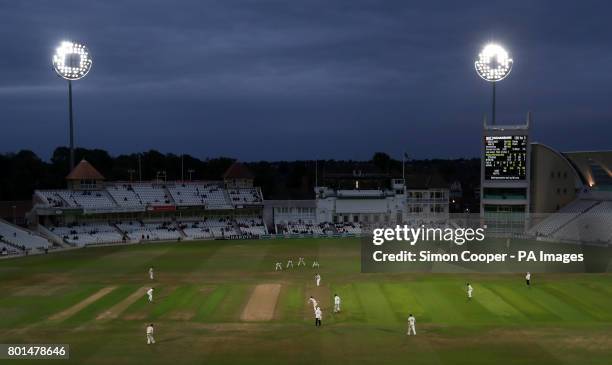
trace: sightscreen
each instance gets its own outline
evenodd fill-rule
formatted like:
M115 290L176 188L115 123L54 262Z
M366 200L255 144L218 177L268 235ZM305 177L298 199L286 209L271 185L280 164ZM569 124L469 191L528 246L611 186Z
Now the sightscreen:
M528 136L518 135L512 136L485 136L485 180L492 180L509 181L512 180L522 180L526 179L527 137Z

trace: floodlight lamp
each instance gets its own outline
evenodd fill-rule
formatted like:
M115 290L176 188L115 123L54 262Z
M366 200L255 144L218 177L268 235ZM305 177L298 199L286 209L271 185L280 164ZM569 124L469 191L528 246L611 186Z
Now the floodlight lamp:
M511 70L513 65L513 59L509 57L508 53L504 48L497 44L487 44L479 54L474 64L476 71L481 78L487 81L492 82L500 81L507 77Z
M57 49L52 59L53 68L58 75L59 76L67 80L77 80L83 78L90 71L92 64L92 59L88 49L85 45L79 43L68 41L63 41Z

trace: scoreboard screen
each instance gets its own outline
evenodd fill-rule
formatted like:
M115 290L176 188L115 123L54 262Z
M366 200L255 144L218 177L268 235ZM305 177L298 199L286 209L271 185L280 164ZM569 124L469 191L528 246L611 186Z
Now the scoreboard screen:
M485 180L522 180L526 179L527 137L528 136L521 135L516 135L512 136L485 136Z

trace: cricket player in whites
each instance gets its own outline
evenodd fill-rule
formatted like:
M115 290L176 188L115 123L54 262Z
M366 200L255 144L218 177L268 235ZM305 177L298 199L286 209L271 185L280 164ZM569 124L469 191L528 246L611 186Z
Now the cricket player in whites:
M322 316L322 312L320 308L321 307L316 307L315 312L315 325L316 327L320 327L321 325Z
M293 263L292 259L289 259L287 262L286 268L288 269L289 267L293 268Z
M299 258L297 266L299 267L303 265L304 266L306 266L305 262L303 257L299 257Z
M530 288L530 282L531 276L530 272L527 272L525 278L527 287Z
M412 330L413 335L417 336L416 335L415 323L416 321L415 317L411 314L410 314L408 318L408 330L407 335L411 335L410 334Z
M154 326L153 324L149 324L146 329L147 344L149 345L151 344L155 344L155 341L153 336L154 332Z
M318 303L315 298L311 296L308 300L308 302L312 304L313 306L313 310L316 311L317 306L318 308Z
M282 269L283 271L282 264L281 262L277 262L275 267L275 271L280 271L278 270L282 271Z
M471 300L472 298L473 291L473 287L469 284L471 283L467 283L467 292L468 300Z
M340 311L341 300L339 296L336 293L334 296L334 313L339 313Z
M319 264L317 260L316 259L313 261L312 268L319 268Z
M315 276L316 286L319 287L320 285L321 278L320 274L317 273Z
M148 289L146 293L147 293L148 297L148 301L151 302L153 302L153 297L154 287L153 289L152 287Z
M150 280L154 280L154 271L153 267L150 267L148 272L149 274Z

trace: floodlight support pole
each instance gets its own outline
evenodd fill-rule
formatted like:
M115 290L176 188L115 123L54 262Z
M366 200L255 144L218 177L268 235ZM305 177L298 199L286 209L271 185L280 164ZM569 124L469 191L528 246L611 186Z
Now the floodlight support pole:
M72 85L72 81L68 79L68 88L69 120L69 142L70 154L69 161L70 171L74 170L75 162L74 139L74 122L73 118Z
M492 82L492 125L495 125L496 123L496 82Z

